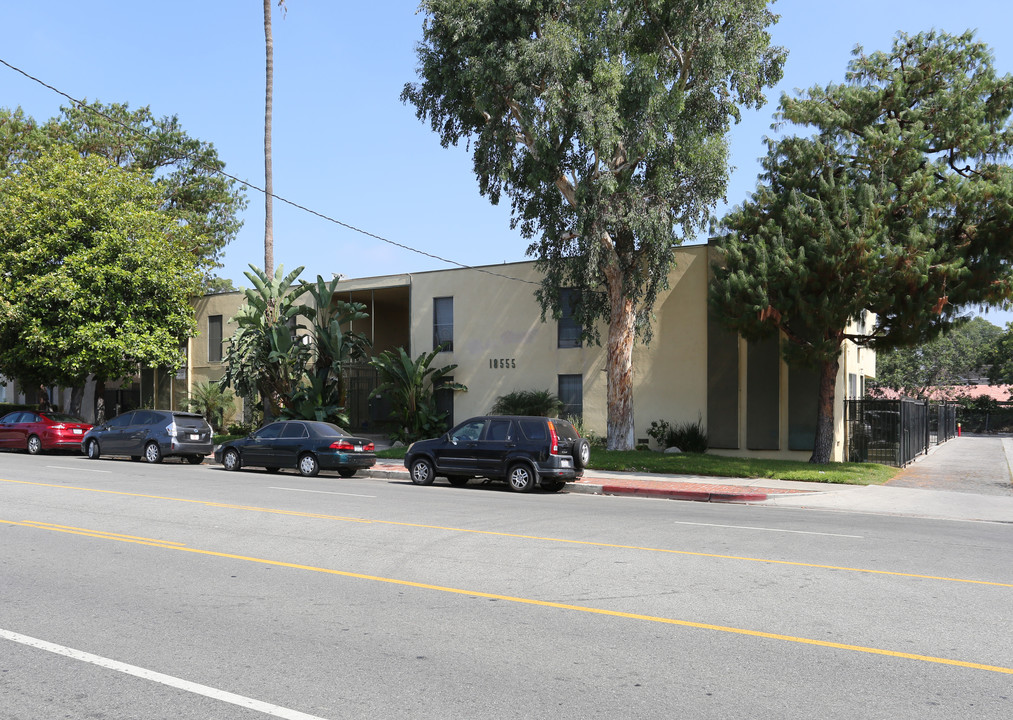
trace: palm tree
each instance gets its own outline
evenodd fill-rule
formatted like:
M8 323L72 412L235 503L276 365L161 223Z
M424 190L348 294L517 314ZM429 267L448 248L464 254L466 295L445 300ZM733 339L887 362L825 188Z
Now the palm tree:
M271 19L271 0L263 0L266 55L265 125L264 153L265 157L265 226L264 249L265 256L264 271L270 278L274 273L273 244L273 183L272 150L273 88L273 39ZM284 0L278 0L278 6L284 8Z

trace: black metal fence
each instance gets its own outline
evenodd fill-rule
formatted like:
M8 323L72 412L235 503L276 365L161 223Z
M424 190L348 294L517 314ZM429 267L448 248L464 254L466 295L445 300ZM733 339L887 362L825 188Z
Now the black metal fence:
M875 399L855 399L845 401L849 462L872 462L902 467L933 445L942 443L956 435L956 406L948 403L934 403L904 399L893 400Z

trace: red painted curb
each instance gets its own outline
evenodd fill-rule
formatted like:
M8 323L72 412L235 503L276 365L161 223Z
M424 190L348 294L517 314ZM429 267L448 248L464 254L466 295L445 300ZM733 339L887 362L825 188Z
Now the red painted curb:
M767 495L763 493L715 493L704 490L695 491L689 490L677 490L661 488L601 485L601 493L611 495L624 495L662 497L678 500L705 502L738 502L763 501L767 499Z

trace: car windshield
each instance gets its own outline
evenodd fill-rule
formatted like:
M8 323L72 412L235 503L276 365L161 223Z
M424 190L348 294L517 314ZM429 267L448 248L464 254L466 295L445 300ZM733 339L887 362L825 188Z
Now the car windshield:
M340 427L332 423L322 422L307 422L306 424L312 436L317 437L342 437L349 436L349 433Z
M71 423L75 423L86 424L85 421L80 418L64 413L47 413L44 415L54 422Z
M575 429L571 423L565 420L557 419L552 419L551 421L558 437L561 439L570 440L575 440L579 437Z

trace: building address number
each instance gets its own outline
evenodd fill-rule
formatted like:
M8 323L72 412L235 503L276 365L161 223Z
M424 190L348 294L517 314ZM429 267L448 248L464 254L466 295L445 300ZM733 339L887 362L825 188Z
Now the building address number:
M488 360L490 369L516 369L516 358L492 358Z

